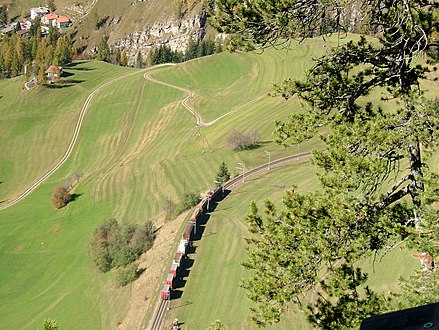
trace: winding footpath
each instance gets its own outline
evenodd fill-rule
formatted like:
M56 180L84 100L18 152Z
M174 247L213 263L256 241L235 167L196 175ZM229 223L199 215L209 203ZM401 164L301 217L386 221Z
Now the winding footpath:
M245 107L255 103L264 98L266 96L260 96L246 103L235 108L228 112L209 122L204 122L202 118L198 112L192 107L188 103L189 99L194 98L194 92L188 89L161 81L151 77L150 73L145 73L144 78L151 82L159 84L175 89L182 91L188 95L181 101L181 103L185 109L186 108L195 118L197 127L210 126L214 124L218 121L229 115L233 114L237 112L241 109Z
M122 79L129 77L140 73L137 71L117 77L116 77L106 82L98 87L89 94L84 103L79 114L78 119L76 123L75 129L71 138L68 146L64 154L60 160L45 174L24 191L19 195L11 199L6 201L0 205L0 211L8 208L16 204L25 198L31 193L54 173L67 161L71 154L76 144L82 125L84 117L93 98L103 89L113 83ZM162 64L164 65L158 65L147 69L148 71L160 67L170 65L168 64Z

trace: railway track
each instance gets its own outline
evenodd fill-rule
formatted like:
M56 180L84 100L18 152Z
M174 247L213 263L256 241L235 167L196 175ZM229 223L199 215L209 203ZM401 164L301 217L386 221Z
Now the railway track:
M163 322L165 318L166 311L168 310L169 302L169 300L165 300L159 299L159 303L157 305L152 319L150 322L148 329L153 330L158 330L163 329L162 326Z
M233 178L224 184L224 189L229 189L238 184L244 182L246 178L253 176L259 173L267 171L268 165L270 168L282 165L288 163L292 161L303 159L308 157L312 154L309 152L300 153L295 155L289 156L275 160L271 161L269 164L267 163L259 166L246 172L242 175L237 176Z
M240 175L230 180L224 184L224 189L228 189L231 190L231 188L244 182L246 178L248 178L263 172L266 173L268 169L268 165L271 168L283 165L290 162L295 161L309 157L312 154L309 152L305 152L294 155L281 158L259 166L244 173L244 175ZM170 303L169 300L163 300L159 297L159 301L154 312L153 317L150 322L147 329L152 330L157 330L166 329L163 325L164 320Z

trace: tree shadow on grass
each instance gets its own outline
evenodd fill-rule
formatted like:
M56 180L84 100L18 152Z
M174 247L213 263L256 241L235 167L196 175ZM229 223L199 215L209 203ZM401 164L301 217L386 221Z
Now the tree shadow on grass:
M85 62L87 61L74 61L76 62L72 62L66 65L65 67L68 68L73 68L81 64L87 63Z
M43 84L44 87L51 89L60 89L74 86L81 83L85 81L86 80L71 79L67 79L65 80L61 80L55 83L51 84Z
M67 71L63 71L62 77L70 77L75 75L76 74Z
M94 68L84 67L73 67L75 68L70 68L71 70L84 71L90 71L95 70Z
M82 197L82 194L78 194L74 193L70 195L70 199L69 202L73 202L77 200L81 195Z

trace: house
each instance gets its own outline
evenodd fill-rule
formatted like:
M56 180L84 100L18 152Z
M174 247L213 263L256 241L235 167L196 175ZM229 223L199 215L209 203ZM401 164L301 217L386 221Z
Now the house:
M31 8L30 11L30 16L32 20L36 19L37 17L41 17L44 15L49 13L49 9L46 7L37 7L35 8Z
M0 34L3 35L10 35L14 32L15 28L15 25L11 25L13 24L9 25L1 29L0 30Z
M26 36L28 34L28 30L24 29L22 29L18 31L15 33L21 37Z
M58 16L54 13L50 13L42 16L41 22L46 25L52 24L50 25L56 26L56 20Z
M21 23L21 28L27 30L29 30L31 28L32 22L28 20L25 21Z
M47 76L51 82L53 82L58 79L60 78L63 73L63 68L61 67L52 65L46 70Z
M56 19L56 25L59 29L68 27L70 26L70 22L69 18L68 18L64 16L58 16Z

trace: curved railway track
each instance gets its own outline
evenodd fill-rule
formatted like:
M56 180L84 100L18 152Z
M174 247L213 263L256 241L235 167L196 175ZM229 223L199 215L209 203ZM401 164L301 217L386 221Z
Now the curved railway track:
M275 160L271 161L270 164L266 163L248 171L243 175L239 175L225 183L224 186L225 189L229 189L238 184L244 182L246 178L253 176L262 172L266 172L269 164L270 168L279 166L292 161L298 160L309 157L312 154L309 152L300 153L295 155L289 156Z
M244 175L240 175L233 178L224 184L224 188L231 190L235 186L245 182L245 179L256 175L262 173L267 173L269 164L270 168L276 167L295 161L307 158L311 155L311 152L305 152L294 155L281 158L259 166L244 173ZM166 300L159 298L159 301L154 312L153 317L149 323L148 330L157 330L166 329L163 325L170 302Z

